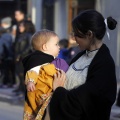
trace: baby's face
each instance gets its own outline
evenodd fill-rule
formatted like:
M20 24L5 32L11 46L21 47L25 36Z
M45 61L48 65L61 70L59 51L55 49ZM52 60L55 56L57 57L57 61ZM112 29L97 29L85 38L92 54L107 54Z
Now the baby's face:
M60 49L59 44L59 38L56 36L54 36L50 38L49 41L47 41L48 50L49 54L50 54L55 57L57 57L59 53Z

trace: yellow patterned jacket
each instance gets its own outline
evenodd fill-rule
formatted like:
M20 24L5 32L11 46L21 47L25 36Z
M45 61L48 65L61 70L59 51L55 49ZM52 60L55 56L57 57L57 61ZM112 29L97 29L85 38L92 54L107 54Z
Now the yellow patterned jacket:
M25 84L26 84L30 81L34 82L36 88L35 91L31 92L27 92L27 100L25 100L24 111L24 120L41 120L44 114L44 110L45 110L50 100L52 93L53 76L57 71L54 65L55 64L43 64L45 65L38 66L33 68L28 71L27 72L25 78Z

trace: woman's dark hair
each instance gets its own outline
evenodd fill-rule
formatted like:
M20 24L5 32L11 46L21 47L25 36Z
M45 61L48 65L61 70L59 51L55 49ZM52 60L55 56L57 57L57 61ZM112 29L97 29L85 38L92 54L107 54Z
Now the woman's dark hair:
M25 28L25 32L27 32L33 34L35 33L35 28L33 23L29 20L25 20L19 23L22 24L23 24Z
M107 23L108 27L110 30L114 30L116 27L117 21L112 18L113 17L108 17L107 19Z
M100 40L104 37L106 30L106 26L104 17L98 12L95 10L86 10L82 12L77 16L77 17L73 19L72 24L72 25L74 32L75 36L82 37L80 38L85 37L86 34L89 30L92 31L95 37ZM112 18L113 17L108 17L107 20L107 27L111 30L115 29L116 27L117 21Z

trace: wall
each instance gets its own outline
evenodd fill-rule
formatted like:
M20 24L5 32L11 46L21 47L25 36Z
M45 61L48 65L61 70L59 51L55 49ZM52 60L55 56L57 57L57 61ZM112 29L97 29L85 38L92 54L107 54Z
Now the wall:
M117 27L116 29L112 31L113 30L108 30L110 34L110 39L109 41L107 36L105 36L104 41L104 43L106 43L110 50L112 56L115 62L116 66L116 70L117 80L120 81L120 14L119 10L120 6L120 0L96 0L96 9L102 13L104 17L105 18L106 18L110 16L111 16L115 19L117 20L118 24L117 23Z

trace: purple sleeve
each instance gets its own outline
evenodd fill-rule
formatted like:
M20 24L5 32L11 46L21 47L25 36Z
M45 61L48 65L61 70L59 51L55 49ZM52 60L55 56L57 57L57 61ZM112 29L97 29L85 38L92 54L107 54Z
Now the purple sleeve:
M69 66L66 62L66 61L60 58L57 58L53 61L52 62L55 66L55 67L60 69L64 71L65 72L68 70Z

